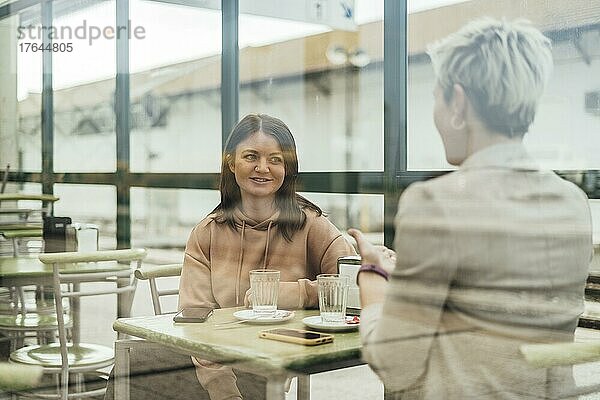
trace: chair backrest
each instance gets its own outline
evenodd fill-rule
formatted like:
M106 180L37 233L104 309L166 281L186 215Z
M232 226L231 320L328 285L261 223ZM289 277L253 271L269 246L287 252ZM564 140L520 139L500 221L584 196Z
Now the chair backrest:
M562 342L546 344L528 344L520 346L520 351L527 363L534 368L548 368L580 364L600 361L600 340L596 340L589 342ZM600 384L592 384L594 385L578 386L569 391L565 394L567 398L575 398L578 396L591 394L600 392Z
M42 227L42 219L44 215L51 215L53 210L53 204L60 199L56 196L44 194L0 193L0 233L1 237L12 243L12 252L14 257L19 256L25 248L29 250L32 248L41 249ZM25 208L19 207L19 201L30 201L41 202L41 208ZM7 203L11 205L8 208ZM37 218L33 218L34 214ZM27 246L23 246L25 242Z
M53 215L53 206L55 202L59 200L59 197L53 195L47 194L35 194L13 193L0 193L0 202L5 201L15 202L22 201L41 201L42 205L42 215Z
M41 366L13 364L13 363L0 362L0 393L3 391L9 391L7 392L26 390L35 388L39 386L42 380L43 369Z
M39 258L42 263L52 265L53 271L53 285L55 300L61 356L61 387L68 388L68 374L69 366L67 346L67 332L64 317L62 299L105 294L116 294L135 291L137 281L131 268L132 263L136 264L135 269L141 268L141 263L146 255L146 249L128 249L124 250L97 251L93 252L69 252L40 254ZM103 290L83 290L79 284L85 282L108 282L112 283L111 287ZM129 285L117 285L118 278L129 278ZM74 331L72 339L75 346L79 341L78 335ZM62 393L67 393L64 388ZM72 287L72 291L67 290Z
M169 296L178 295L179 291L178 289L159 289L157 285L157 279L167 277L181 276L182 264L165 264L167 265L149 266L145 266L139 269L135 270L135 276L141 280L148 280L150 288L151 296L155 315L159 315L162 314L162 309L160 301L160 298L164 296Z

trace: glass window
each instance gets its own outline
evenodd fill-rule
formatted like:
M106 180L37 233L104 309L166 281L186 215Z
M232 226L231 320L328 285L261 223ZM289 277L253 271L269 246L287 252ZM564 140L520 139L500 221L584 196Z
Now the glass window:
M130 2L131 22L144 27L146 38L130 42L131 90L131 170L137 172L216 172L220 171L221 149L221 107L220 103L221 59L221 14L220 10L136 0Z
M53 2L54 17L53 26L58 34L54 42L58 50L53 52L54 120L54 170L61 172L113 172L116 167L116 145L114 101L116 66L116 43L114 31L117 31L114 0L93 3L83 6L68 0Z
M0 208L17 208L37 210L26 215L16 215L11 213L7 214L0 214L0 224L13 224L17 221L23 222L25 220L30 223L41 223L43 206L41 201L22 200L18 201L4 201L0 202ZM35 183L23 183L7 182L5 189L5 193L41 194L42 190L42 185ZM18 247L21 254L25 254L26 252L37 253L41 251L42 246L42 242L40 238L23 238L18 241ZM14 244L12 240L0 236L0 255L4 256L13 254Z
M116 248L116 189L114 186L102 185L96 185L54 184L54 194L61 199L55 203L54 210L54 215L59 216L70 217L74 223L96 224L99 228L99 249L103 250Z
M383 222L384 196L372 194L344 194L304 192L300 194L316 204L321 208L335 226L347 237L346 230L351 227L357 228L364 232L372 243L383 244Z
M31 50L32 43L40 43L31 39L27 33L27 28L30 24L36 28L40 26L40 6L36 5L22 11L18 14L0 19L0 96L1 100L0 119L0 168L4 169L8 163L11 171L25 171L36 172L41 171L41 104L42 82L42 54Z
M408 18L408 38L409 59L407 105L408 111L408 165L411 170L447 169L451 167L446 163L442 144L433 122L433 92L435 80L429 59L425 54L426 45L444 37L473 19L483 16L512 19L519 17L528 18L553 41L554 71L539 104L536 118L525 138L525 143L529 151L545 167L553 169L597 169L600 164L597 154L600 149L600 138L597 134L600 130L600 65L597 61L600 56L600 37L594 17L598 12L590 2L577 6L577 18L572 17L575 5L552 3L542 0L524 2L500 1L494 2L492 8L489 2L481 0L465 2L431 0L424 2L413 1L408 5L412 12Z
M170 254L164 251L158 252L162 263L181 261L181 252L193 227L214 209L220 201L220 193L214 190L168 189L131 188L132 246L157 249L176 248L180 250ZM303 192L302 195L319 206L328 216L331 221L343 232L350 226L359 228L369 235L375 243L383 243L383 195L351 194L340 194Z
M546 167L554 169L600 169L600 161L598 157L600 150L600 95L600 66L597 61L600 57L600 34L598 30L579 32L573 27L563 21L557 21L558 27L566 29L558 34L545 33L553 38L554 71L545 93L541 100L536 118L531 130L525 137L525 141L534 156L543 162ZM581 12L589 12L584 8Z
M165 248L175 248L179 250L170 254L160 251L161 263L176 263L182 261L182 250L193 227L198 223L216 207L220 201L219 191L209 190L132 188L131 196L132 242L132 246L164 249ZM164 257L169 257L167 261Z
M592 219L593 233L593 244L600 244L600 199L592 199L589 200Z
M42 185L37 183L26 182L24 183L8 182L5 189L5 193L41 194L42 194ZM37 209L42 209L42 201L26 200L21 200L17 202L7 201L0 202L2 207L11 208L22 208ZM15 216L9 215L8 218L9 220L13 220Z
M265 113L282 119L290 128L297 142L301 171L383 170L383 0L371 1L356 1L354 9L344 8L345 2L295 2L293 7L266 9L249 0L241 0L239 24L240 70L240 116L250 113Z

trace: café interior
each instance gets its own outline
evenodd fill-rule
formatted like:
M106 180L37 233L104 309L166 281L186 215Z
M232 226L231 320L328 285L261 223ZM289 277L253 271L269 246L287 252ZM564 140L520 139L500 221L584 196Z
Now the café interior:
M540 165L579 187L588 197L596 250L600 235L600 2L589 0L79 0L0 0L0 355L0 399L27 398L136 398L136 373L164 382L143 392L146 399L179 398L166 394L177 392L169 363L158 356L145 360L155 368L138 372L134 353L157 354L166 349L179 354L200 356L265 378L265 390L253 398L280 399L394 399L362 357L358 326L331 332L333 343L313 347L263 340L257 336L266 328L310 329L304 321L319 315L319 309L299 309L280 325L267 326L232 315L244 309L218 309L203 323L173 323L186 244L192 229L219 204L222 151L234 125L248 113L263 113L286 122L296 141L299 167L297 191L320 207L348 242L347 228L359 228L371 242L393 248L398 198L409 185L453 172L432 117L435 76L427 51L428 46L478 17L527 18L552 41L553 73L541 98L536 118L523 143ZM571 365L580 399L600 398L600 260L593 256L585 289L585 308L575 332L575 347L549 347L541 357L522 355L543 365ZM349 285L347 314L360 314L357 286ZM354 270L356 259L338 261L339 272Z

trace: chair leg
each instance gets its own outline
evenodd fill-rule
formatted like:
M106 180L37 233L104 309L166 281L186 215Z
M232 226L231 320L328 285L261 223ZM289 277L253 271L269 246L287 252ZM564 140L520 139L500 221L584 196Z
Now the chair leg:
M11 334L11 352L16 350L24 346L24 334L21 334L21 332L15 332Z
M47 337L46 335L49 333L42 331L38 331L36 334L35 338L38 345L44 345L48 344Z
M85 385L84 374L80 373L76 373L74 378L75 382L75 392L77 393L81 393L85 391Z
M12 238L13 246L13 256L16 257L18 256L18 245L17 238Z
M297 400L310 400L310 374L299 374L297 377Z
M68 400L68 392L69 386L68 388L69 382L69 373L63 369L61 373L60 392L59 390L61 400Z
M27 314L26 305L25 292L23 287L19 287L15 289L17 290L16 291L18 302L18 306L23 317Z
M58 394L62 393L60 392L61 388L60 379L60 374L54 374L55 386L56 393Z

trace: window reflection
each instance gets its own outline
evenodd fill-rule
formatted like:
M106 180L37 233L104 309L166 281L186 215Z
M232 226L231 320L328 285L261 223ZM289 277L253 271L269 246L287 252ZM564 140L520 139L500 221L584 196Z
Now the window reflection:
M80 7L73 8L71 2L65 0L53 3L53 26L63 33L54 42L59 45L72 44L72 51L58 51L52 53L54 97L54 170L62 172L111 172L116 170L116 142L114 100L116 65L115 39L110 39L101 35L96 39L92 39L90 28L116 27L115 1L111 0ZM74 32L69 35L69 30Z
M221 61L221 10L135 0L131 4L131 19L143 25L147 33L145 39L132 42L130 46L131 78L131 170L137 172L218 172L220 165L221 133L220 75Z
M480 16L514 19L520 17L529 19L553 41L554 70L540 103L535 120L525 139L525 143L529 151L540 163L542 167L554 169L598 169L597 153L600 148L600 141L595 133L600 131L597 104L592 99L600 84L600 68L595 60L600 58L600 34L592 17L596 13L591 4L579 8L577 20L566 16L569 7L550 7L546 1L515 2L506 0L495 3L493 9L487 1L478 0L467 2L446 2L437 5L430 1L430 8L410 14L408 18L409 37L408 41L409 57L407 104L408 116L408 168L414 170L450 169L444 158L442 143L436 131L432 118L434 78L429 59L425 54L426 45L443 37L468 21ZM414 2L411 9L420 10Z
M353 194L342 194L302 192L301 195L312 201L316 204L325 212L332 223L341 231L345 233L346 229L353 227L357 228L364 232L373 243L383 244L383 210L384 200L383 195Z
M282 119L288 124L297 141L300 165L303 171L355 171L383 170L383 1L357 2L356 14L350 22L345 24L336 17L338 4L328 3L320 19L318 11L311 9L316 3L308 1L294 13L272 10L266 17L253 8L251 1L243 0L240 4L240 114L264 112Z
M155 248L173 248L178 249L171 262L182 262L182 251L192 228L214 209L220 201L219 191L207 190L131 188L132 246Z
M98 226L99 230L99 249L103 250L116 248L116 187L108 185L85 185L63 184L54 184L54 194L61 199L54 204L54 216L71 217L73 223L93 224Z
M3 104L0 110L0 118L3 122L0 126L0 136L2 143L0 147L0 157L2 169L10 162L11 171L29 171L36 172L41 171L41 123L42 57L40 52L21 51L19 46L31 41L25 37L19 38L18 27L31 24L38 28L40 21L40 6L36 5L27 9L16 15L0 20L1 42L0 51L3 59L1 79L0 90L0 95L3 99Z

